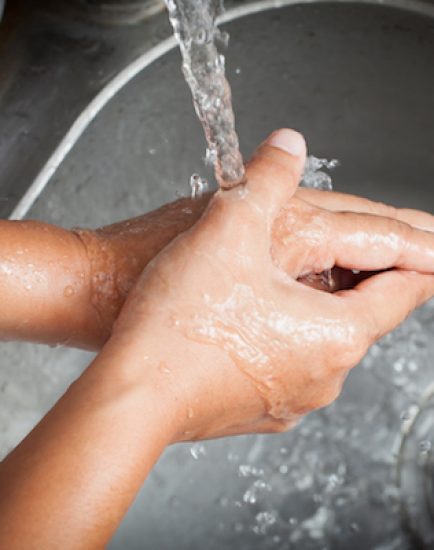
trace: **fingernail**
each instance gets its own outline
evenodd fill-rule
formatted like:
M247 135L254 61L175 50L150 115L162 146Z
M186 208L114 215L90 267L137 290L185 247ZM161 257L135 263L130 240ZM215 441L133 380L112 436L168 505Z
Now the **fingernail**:
M270 136L266 142L268 146L269 145L280 149L294 156L298 157L304 155L306 151L306 144L303 136L299 133L293 130L287 129L282 129L275 132Z

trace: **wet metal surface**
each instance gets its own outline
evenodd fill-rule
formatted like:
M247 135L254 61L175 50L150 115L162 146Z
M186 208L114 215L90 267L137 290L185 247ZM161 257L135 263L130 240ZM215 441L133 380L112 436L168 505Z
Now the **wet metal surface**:
M207 443L202 447L177 446L168 450L150 477L109 548L113 549L257 549L269 548L394 550L416 548L401 519L396 466L402 434L401 413L419 402L432 379L434 311L429 305L418 317L410 319L394 339L374 348L362 365L350 375L338 404L310 416L293 432L277 436L246 437ZM434 16L377 5L312 3L292 6L245 17L227 24L231 39L226 68L232 86L241 146L246 157L269 132L280 126L293 126L304 132L314 155L340 159L342 166L333 173L336 188L392 203L434 211L434 70ZM98 115L69 154L28 215L63 225L97 226L150 210L182 193L188 193L191 173L207 174L200 156L206 146L180 71L178 51L171 51L131 81ZM0 391L0 444L3 454L25 434L89 360L89 354L68 350L9 344L1 346ZM63 67L66 81L52 88L70 90L51 99L58 105L59 120L53 115L53 137L46 128L40 144L22 133L25 124L14 110L0 110L1 153L8 177L0 173L2 193L17 197L24 189L72 119L97 88L126 61L114 50L98 57L107 69L92 89L77 97L72 70ZM34 91L39 110L51 111L49 100L39 97L46 88ZM14 98L21 88L12 88L1 100ZM239 467L246 464L264 471L253 473ZM63 45L56 60L63 59L69 47ZM60 98L64 97L66 118L62 118ZM93 70L79 74L92 80ZM58 73L49 64L51 81ZM150 33L147 44L157 39ZM409 8L424 4L408 2Z
M171 33L165 12L134 26L107 25L92 20L89 15L72 2L41 0L37 2L15 1L8 2L0 28L0 166L0 217L7 217L73 122L90 101L115 74L134 59Z

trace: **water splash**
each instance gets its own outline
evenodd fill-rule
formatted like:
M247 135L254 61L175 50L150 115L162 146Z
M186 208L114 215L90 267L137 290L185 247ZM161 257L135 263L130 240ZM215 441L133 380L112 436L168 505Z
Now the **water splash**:
M206 455L206 453L205 446L201 443L196 443L192 445L190 449L190 453L194 460L198 460L202 457Z
M196 173L191 176L190 180L191 196L192 199L200 198L203 194L203 193L207 191L208 187L208 181Z
M182 67L185 78L191 90L196 112L202 124L208 145L206 159L214 165L217 180L222 188L231 188L242 182L245 176L243 160L239 150L239 143L235 128L235 122L232 106L230 86L225 76L225 59L217 47L227 45L229 37L227 33L221 32L216 25L216 18L224 12L223 0L165 0L176 39L179 43L183 61Z
M304 172L302 180L300 184L303 187L322 190L333 191L332 178L324 169L331 170L339 166L339 161L335 159L329 160L316 157L311 155L307 158Z

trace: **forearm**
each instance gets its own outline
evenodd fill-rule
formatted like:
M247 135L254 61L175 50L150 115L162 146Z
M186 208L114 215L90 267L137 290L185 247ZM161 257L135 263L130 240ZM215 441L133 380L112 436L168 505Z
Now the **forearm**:
M90 347L98 331L99 318L91 302L90 289L90 271L85 249L79 238L69 231L44 223L29 221L20 222L0 221L0 292L2 297L0 321L0 340L27 340L52 344L61 343L73 346Z
M90 264L91 274L91 291L92 299L101 320L101 337L96 340L96 347L100 347L110 333L114 322L118 316L127 296L148 263L175 238L192 227L202 214L211 198L211 193L194 200L187 198L177 200L149 213L95 230L77 229L76 233L84 244Z
M201 215L210 197L206 196L197 200L182 199L139 217L95 230L80 230L70 231L45 223L29 221L21 222L0 221L0 290L2 297L2 311L0 317L0 340L21 340L91 349L100 349L110 335L113 324L130 290L148 262L152 259L179 234L190 228Z
M96 360L35 429L5 460L0 466L0 547L12 550L39 548L46 550L62 548L87 550L104 547L110 539L148 473L164 449L173 439L179 411L175 410L176 404L162 387L157 389L151 373L146 382L142 381L144 368L140 364L140 379L135 376L129 356L127 361L114 350L106 348Z

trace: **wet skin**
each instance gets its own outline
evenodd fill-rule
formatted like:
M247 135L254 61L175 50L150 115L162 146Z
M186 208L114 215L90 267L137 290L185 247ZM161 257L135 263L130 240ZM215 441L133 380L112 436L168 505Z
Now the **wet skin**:
M28 221L18 222L0 221L0 234L3 240L0 255L0 289L2 293L2 315L0 319L0 340L21 340L99 350L110 336L113 324L119 313L129 292L148 263L176 237L190 228L202 215L211 198L209 194L195 200L181 199L141 216L98 229L78 229L70 231L42 222ZM416 228L434 232L434 217L425 212L399 209L350 195L299 188L294 196L303 200L306 208L310 205L319 208L322 215L328 212L358 212L402 221ZM351 270L334 266L333 271L333 291L354 287L356 283L372 274L369 270L355 276ZM324 290L330 289L324 278L311 273L298 279L305 284ZM284 247L290 244L281 242L279 246ZM348 246L344 253L352 253Z
M140 246L133 236L141 233L141 222L137 220L91 233L69 234L84 274L74 295L65 296L62 284L58 287L68 304L86 304L90 316L82 315L76 325L75 341L83 341L82 326L94 327L88 345L98 346L108 338L99 355L37 427L0 465L0 546L11 548L100 548L109 540L150 469L166 446L173 442L245 433L282 431L295 424L299 416L330 403L339 393L348 370L356 365L372 343L399 324L415 307L434 295L434 223L431 215L410 211L400 211L353 197L296 189L305 161L305 144L298 134L287 130L275 133L259 149L247 167L247 186L215 194L195 224L175 239L176 231L166 233L169 244L158 255L148 254L144 271L130 290L139 269ZM300 278L334 267L379 272L350 289L327 293L300 283ZM165 245L157 237L154 254ZM108 265L109 281L101 275ZM127 293L126 303L112 324ZM26 530L22 529L22 517L26 517Z

